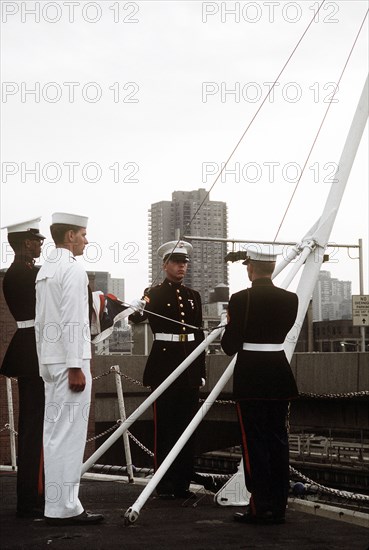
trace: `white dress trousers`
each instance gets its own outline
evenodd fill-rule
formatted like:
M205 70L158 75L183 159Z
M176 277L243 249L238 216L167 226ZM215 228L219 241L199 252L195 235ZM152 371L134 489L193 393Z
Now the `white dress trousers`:
M68 378L68 368L65 363L40 364L40 372L45 384L44 448L45 478L45 516L52 518L66 518L78 515L83 512L83 507L78 497L83 458L87 433L92 381L89 360L84 360L82 369L86 378L86 385L83 392L74 392L69 389Z

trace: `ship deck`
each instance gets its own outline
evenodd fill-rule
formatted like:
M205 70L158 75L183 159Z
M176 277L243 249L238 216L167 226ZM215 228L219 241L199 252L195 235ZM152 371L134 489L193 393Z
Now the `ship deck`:
M303 502L294 500L289 503L286 525L248 525L238 524L233 521L233 514L243 508L218 506L214 502L212 494L199 489L197 501L167 501L151 497L141 511L138 520L133 524L126 526L123 517L125 512L136 500L143 488L141 480L134 484L120 481L97 481L83 479L80 492L81 501L87 510L103 513L106 517L103 524L88 527L74 526L55 527L47 525L44 520L20 519L15 517L16 489L16 474L11 472L0 472L1 492L1 550L36 549L45 548L75 550L122 549L126 550L187 549L195 550L262 549L336 549L367 550L369 546L369 530L364 526L369 524L369 515L361 514L361 525L353 522L343 514L314 506L304 506Z

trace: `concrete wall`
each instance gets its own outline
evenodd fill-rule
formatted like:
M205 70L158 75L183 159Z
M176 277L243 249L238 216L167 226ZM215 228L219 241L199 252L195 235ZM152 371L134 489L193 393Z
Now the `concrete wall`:
M294 355L291 364L298 386L300 392L309 393L340 393L355 392L369 390L369 353L346 352L348 353L299 353Z
M318 353L306 354L302 353L294 355L291 365L300 392L318 394L355 392L369 390L369 353ZM308 426L329 426L342 429L365 429L369 427L369 410L366 399L343 400L299 399L292 405L291 422L298 429ZM120 416L117 402L114 375L110 374L95 382L96 399L95 406L96 422L113 422ZM107 372L112 365L119 364L122 373L137 381L141 381L146 360L145 356L105 357L101 356L94 359L94 376ZM204 398L210 392L230 362L230 358L224 355L208 355L207 360L207 383L201 391ZM127 417L136 408L149 393L148 389L122 377ZM206 417L208 421L236 421L234 405L216 405L212 407ZM230 379L219 399L232 400L232 380ZM151 408L142 415L142 420L151 419Z
M369 353L346 352L348 353L298 353L293 356L291 366L300 392L319 393L336 393L353 392L369 390ZM140 355L135 356L95 356L94 361L94 376L107 372L112 365L118 365L123 373L141 382L147 357ZM210 391L213 387L230 362L230 358L224 355L207 355L207 380L204 391ZM113 391L112 374L101 379L96 389L97 392L104 391ZM143 388L130 382L126 382L123 377L123 381L130 392L133 385L136 391L143 392ZM222 393L232 393L232 380L230 380L224 389Z

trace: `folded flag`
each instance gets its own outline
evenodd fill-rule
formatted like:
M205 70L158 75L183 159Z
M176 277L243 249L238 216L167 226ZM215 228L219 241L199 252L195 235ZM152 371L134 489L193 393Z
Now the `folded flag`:
M92 293L92 302L93 308L91 324L91 329L92 343L97 344L110 336L116 323L127 317L132 313L132 309L128 306L124 305L117 297L112 294L105 294L99 290Z

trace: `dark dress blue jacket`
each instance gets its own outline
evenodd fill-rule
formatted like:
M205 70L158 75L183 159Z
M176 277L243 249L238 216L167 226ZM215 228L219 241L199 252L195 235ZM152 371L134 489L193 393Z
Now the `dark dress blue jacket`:
M175 369L204 339L203 331L189 328L180 324L188 324L198 327L202 327L202 311L200 294L196 291L181 284L171 282L166 278L161 284L145 290L144 297L146 304L144 315L134 314L130 316L130 320L137 323L147 318L153 333L186 334L195 334L195 341L171 342L158 340L154 342L144 370L143 382L145 386L158 387ZM201 378L205 378L205 353L203 352L183 373L174 384L178 387L189 388L195 388L201 386ZM149 314L150 311L168 318L176 320L179 324Z
M39 268L16 257L4 276L3 283L3 291L6 302L12 315L16 321L20 321L31 320L35 318L35 280ZM0 373L6 376L39 376L39 369L35 338L35 331L34 327L17 329L9 345L3 360Z
M250 289L243 290L231 296L229 307L230 321L227 325L221 343L223 350L229 355L238 354L233 377L233 390L235 399L290 399L296 397L298 393L297 387L288 361L283 351L244 351L242 348L243 342L276 344L283 343L296 318L298 305L298 298L296 294L274 286L270 278L261 278L254 281Z

